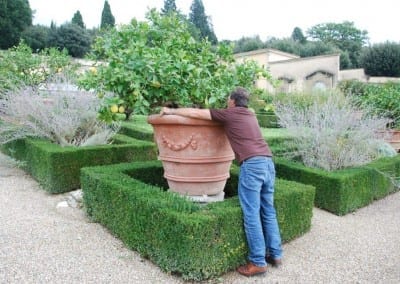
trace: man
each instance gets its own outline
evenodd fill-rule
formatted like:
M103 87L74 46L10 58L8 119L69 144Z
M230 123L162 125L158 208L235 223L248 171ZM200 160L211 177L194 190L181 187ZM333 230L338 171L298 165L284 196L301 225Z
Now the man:
M244 220L244 225L249 251L249 261L246 265L240 266L237 270L241 275L250 276L267 272L267 262L273 266L280 266L282 256L281 239L275 209L273 203L275 171L271 152L268 145L263 138L256 116L248 108L249 94L244 88L238 87L229 95L226 109L167 108L162 109L161 114L171 114L200 119L212 120L222 123L236 158L240 165L238 192Z

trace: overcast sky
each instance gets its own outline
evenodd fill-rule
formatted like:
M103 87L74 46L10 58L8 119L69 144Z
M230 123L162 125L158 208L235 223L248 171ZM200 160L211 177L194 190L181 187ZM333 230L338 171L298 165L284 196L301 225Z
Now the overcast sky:
M235 40L244 36L249 37L257 35L264 41L271 37L281 38L290 37L295 26L301 28L304 34L314 25L328 22L341 23L345 21L354 22L356 28L360 30L366 30L370 39L370 43L381 43L388 41L400 43L400 18L397 6L398 0L339 0L331 1L309 0L281 0L277 1L257 0L203 0L206 14L211 18L216 35L219 40ZM99 27L104 4L104 0L29 0L31 9L35 11L33 24L43 24L49 26L52 20L59 25L71 20L75 12L79 10L87 28ZM148 8L156 8L160 10L163 6L165 0L108 0L117 24L128 23L133 18L143 21ZM175 0L177 8L187 15L190 11L190 6L193 0Z

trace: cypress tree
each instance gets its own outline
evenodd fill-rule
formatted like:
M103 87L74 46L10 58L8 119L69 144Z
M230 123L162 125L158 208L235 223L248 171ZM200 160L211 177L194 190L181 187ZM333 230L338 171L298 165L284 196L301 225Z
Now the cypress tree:
M104 4L103 10L102 12L101 23L100 27L101 29L105 28L114 27L115 23L115 19L113 15L112 14L110 6L107 0L106 0Z
M194 0L191 5L190 9L189 20L200 32L201 37L204 38L208 38L208 39L211 43L216 44L218 41L216 36L213 30L212 25L209 19L210 18L206 16L204 6L201 0Z
M291 37L293 40L302 44L305 44L307 42L306 38L303 33L301 29L299 27L295 27L292 33Z
M77 25L84 29L85 29L85 25L82 18L80 11L78 10L74 15L71 21L72 23Z
M161 10L162 14L166 15L172 12L177 12L177 8L176 5L175 0L164 0L164 6Z

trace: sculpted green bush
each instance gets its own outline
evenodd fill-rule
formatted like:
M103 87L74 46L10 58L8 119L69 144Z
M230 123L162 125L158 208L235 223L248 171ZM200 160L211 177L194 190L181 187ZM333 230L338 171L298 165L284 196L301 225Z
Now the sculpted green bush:
M226 94L236 86L240 85L247 88L252 88L255 79L260 76L270 79L269 73L262 67L252 61L241 64L235 64L231 46L224 45L212 46L208 41L196 41L191 35L186 22L174 14L163 16L154 10L147 12L147 21L141 22L133 19L130 24L111 30L104 36L97 38L92 48L94 58L103 60L107 64L100 64L96 69L88 71L80 80L80 86L89 89L94 89L101 95L107 92L111 92L124 101L123 105L127 114L134 112L138 114L146 114L157 111L156 107L160 106L168 102L173 102L181 106L217 107L226 105ZM101 112L104 119L111 119L110 112Z

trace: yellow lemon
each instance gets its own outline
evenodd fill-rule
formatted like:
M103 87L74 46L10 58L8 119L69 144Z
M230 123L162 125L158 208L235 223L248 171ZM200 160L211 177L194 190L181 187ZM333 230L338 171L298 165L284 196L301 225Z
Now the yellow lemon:
M120 106L118 109L119 114L120 113L124 113L125 111L125 110L124 106Z
M117 113L118 111L118 106L115 104L113 104L110 108L111 112L113 113Z
M97 69L94 67L90 67L89 69L93 74L97 74Z

